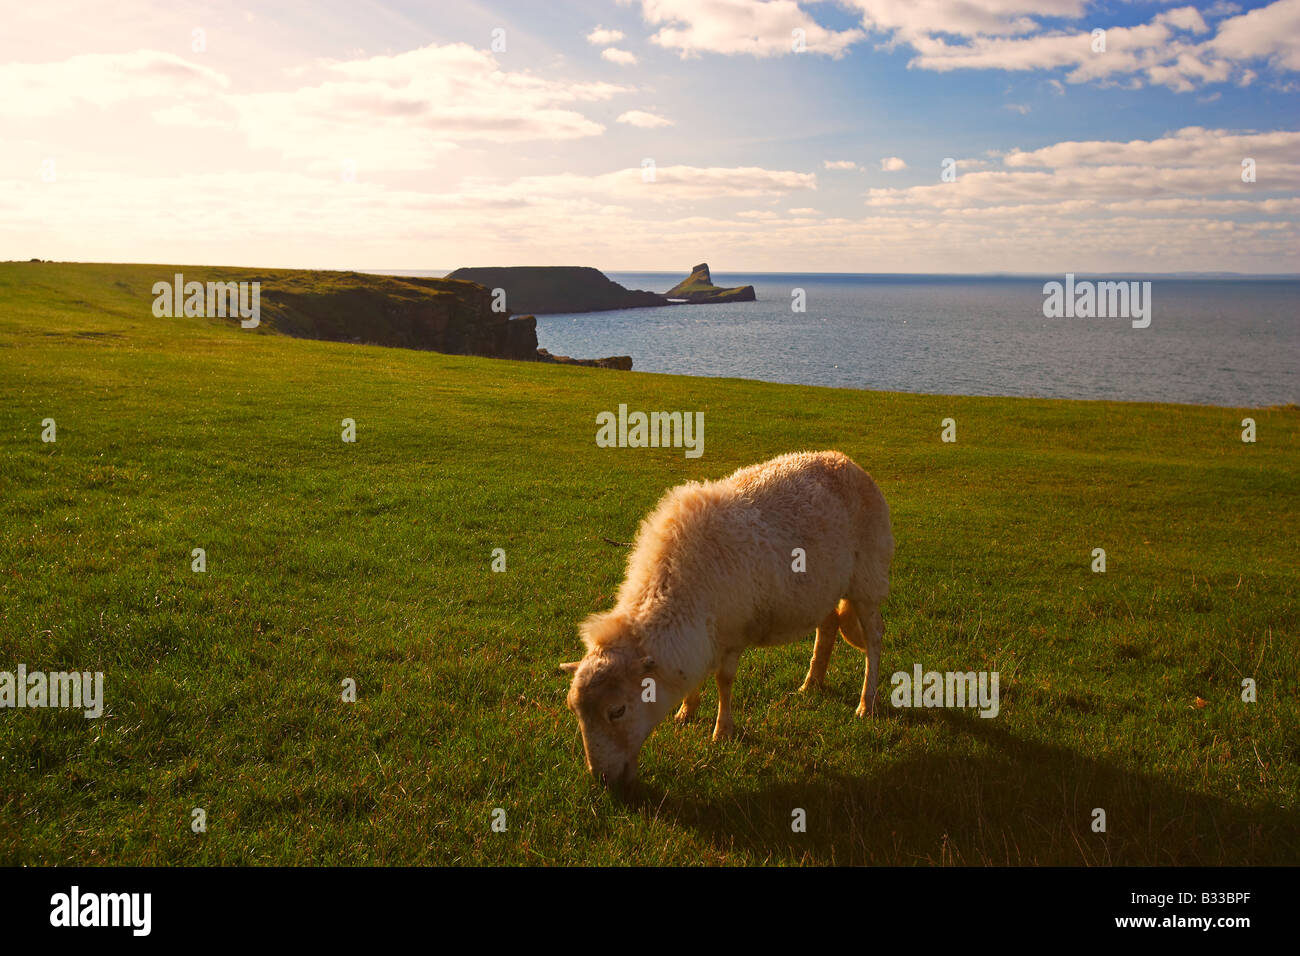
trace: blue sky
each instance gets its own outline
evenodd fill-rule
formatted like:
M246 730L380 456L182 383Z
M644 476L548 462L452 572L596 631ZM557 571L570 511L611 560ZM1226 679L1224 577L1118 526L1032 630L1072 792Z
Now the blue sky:
M1300 272L1300 1L1196 4L999 0L639 0L603 3L116 3L97 11L54 0L19 11L0 43L0 113L5 113L0 175L0 257L364 268L453 268L461 265L582 264L609 270L682 270L705 258L719 271L1231 271ZM1242 161L1254 160L1254 182L1242 182ZM940 178L943 160L956 160L952 182Z

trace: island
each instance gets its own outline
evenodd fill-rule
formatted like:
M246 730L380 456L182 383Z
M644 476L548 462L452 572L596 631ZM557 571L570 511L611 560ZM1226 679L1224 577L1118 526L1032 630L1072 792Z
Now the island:
M756 301L753 285L730 288L722 288L713 284L708 264L701 263L694 266L689 276L664 295L669 299L683 301L690 304L704 304L734 302L751 302Z

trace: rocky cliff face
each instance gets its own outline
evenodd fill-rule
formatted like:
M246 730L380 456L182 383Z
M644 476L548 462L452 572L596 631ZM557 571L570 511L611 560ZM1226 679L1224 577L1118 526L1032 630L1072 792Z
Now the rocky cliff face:
M756 300L753 286L726 288L717 287L712 282L710 271L706 262L693 267L691 274L684 280L665 294L666 299L683 300L691 304L699 304L752 301Z
M469 355L544 361L562 360L538 348L535 316L493 311L493 291L472 281L332 272L279 272L260 278L263 322L275 330L299 337L390 346ZM626 356L595 360L562 359L569 363L631 368L631 360Z
M489 291L473 284L437 279L379 276L350 273L305 272L273 277L262 284L263 314L278 331L300 337L352 342L465 354L520 358L531 357L536 349L535 323L512 323L507 313L493 313Z

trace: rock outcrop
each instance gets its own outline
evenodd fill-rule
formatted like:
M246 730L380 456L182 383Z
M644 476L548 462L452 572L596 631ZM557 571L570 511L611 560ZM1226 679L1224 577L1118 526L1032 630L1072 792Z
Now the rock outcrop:
M666 298L673 300L682 300L691 304L702 304L732 302L748 302L757 300L752 285L748 286L729 288L718 287L713 284L707 263L702 263L693 267L690 275L684 280L665 294Z
M448 281L462 280L475 282L491 290L504 289L506 307L513 312L533 314L575 313L670 305L666 297L657 293L628 289L611 280L598 270L590 267L477 267L457 269L446 277Z
M632 370L632 360L630 356L616 356L599 359L577 359L566 356L559 356L551 354L546 349L540 348L537 351L539 360L552 363L617 369L627 371Z

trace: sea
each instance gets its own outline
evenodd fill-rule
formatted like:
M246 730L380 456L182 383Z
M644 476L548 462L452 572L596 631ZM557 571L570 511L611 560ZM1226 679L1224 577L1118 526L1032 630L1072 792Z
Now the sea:
M1074 276L1074 282L1137 281L1146 317L1045 316L1046 283L1066 281L1064 276L963 276L941 275L713 273L718 286L754 285L757 301L538 316L538 344L552 353L587 358L629 354L637 371L867 389L946 394L1094 399L1252 407L1300 403L1300 277ZM664 292L684 278L684 273L610 273L608 277L628 288Z

